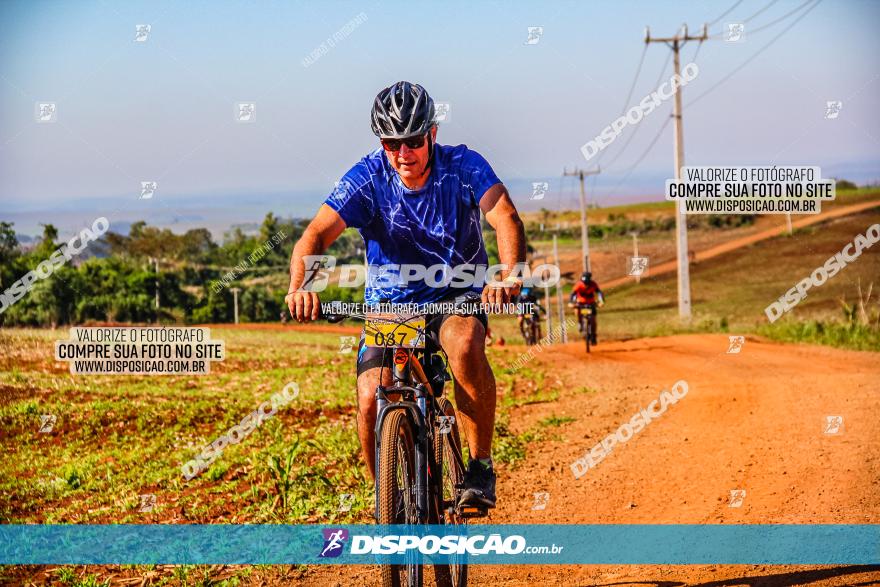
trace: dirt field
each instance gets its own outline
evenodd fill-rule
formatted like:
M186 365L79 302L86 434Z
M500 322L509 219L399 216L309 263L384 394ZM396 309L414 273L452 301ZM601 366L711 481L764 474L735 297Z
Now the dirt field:
M880 433L874 420L879 406L880 363L876 353L837 350L818 346L778 344L749 336L739 354L729 354L726 335L704 334L600 343L588 357L578 341L537 354L527 367L545 374L545 384L562 390L555 399L513 407L512 431L519 434L551 416L566 419L546 438L529 446L527 457L518 467L499 469L498 490L499 506L486 523L572 524L689 523L701 524L840 523L879 523ZM823 586L880 584L880 567L678 566L472 566L471 585L618 585L645 584L661 586L808 585ZM569 465L679 379L688 381L688 395L579 479L574 478ZM243 585L372 585L378 578L374 566L349 567L269 567L238 578ZM161 568L145 573L117 567L89 567L80 569L116 584L150 584L168 573ZM51 569L31 567L6 575L7 584L55 584L58 578ZM844 417L842 433L826 435L823 430L828 414ZM737 488L747 492L740 508L728 507L729 492ZM532 511L536 491L551 495L545 511ZM236 574L235 567L212 568L212 580ZM512 345L503 352L517 354L525 348Z
M875 354L796 345L779 345L749 337L739 354L727 354L728 338L720 335L691 335L603 344L588 358L578 342L534 359L543 369L557 373L572 391L555 402L523 406L522 427L551 415L572 417L576 420L559 428L560 439L539 444L522 467L498 479L499 507L487 522L559 524L636 523L755 524L788 523L880 523L880 434L874 418L880 405L880 365ZM880 567L801 567L680 566L478 567L473 567L473 585L749 585L880 585ZM668 412L576 481L568 465L680 378L689 382L689 393ZM302 580L302 585L337 585L370 584L375 575L371 569L333 568L312 569ZM822 433L826 415L843 415L845 431L835 435ZM551 498L545 511L532 511L534 492L547 491ZM747 494L740 508L728 507L729 491L743 488ZM577 393L584 384L597 393Z

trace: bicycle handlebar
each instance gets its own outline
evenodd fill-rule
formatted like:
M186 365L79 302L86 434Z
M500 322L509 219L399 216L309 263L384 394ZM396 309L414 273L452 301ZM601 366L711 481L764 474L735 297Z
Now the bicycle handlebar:
M470 315L476 312L467 311L467 307L478 304L482 301L481 294L474 292L468 292L454 298L454 315ZM337 314L333 313L324 314L322 310L321 318L331 323L337 323L349 318L365 320L369 317L365 314L341 313ZM401 324L412 318L409 317L397 323ZM388 302L384 301L379 304Z

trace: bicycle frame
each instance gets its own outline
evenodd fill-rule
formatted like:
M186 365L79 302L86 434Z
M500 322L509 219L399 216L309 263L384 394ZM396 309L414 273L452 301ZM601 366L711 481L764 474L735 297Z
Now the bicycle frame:
M383 422L387 415L397 410L404 411L415 434L415 502L419 520L426 524L430 516L429 487L431 472L431 462L429 454L433 447L434 429L429 419L438 413L435 394L418 356L425 352L418 349L411 349L388 347L394 353L393 382L391 386L378 385L376 391L377 413L375 429L376 438L375 453L375 462L378 470L381 448L381 431ZM379 512L378 475L374 495L375 504L374 511ZM455 454L454 457L461 468L465 468L461 454ZM390 401L387 394L401 394L401 400Z
M392 353L392 385L384 386L384 369L388 369L384 355L375 392L376 409L374 457L376 474L374 484L374 514L376 521L391 520L411 525L438 524L467 524L465 518L487 515L484 507L457 504L465 468L457 425L453 423L451 431L436 428L439 415L454 415L454 408L443 396L443 383L437 380L438 372L428 377L423 362L436 369L433 350L429 352L426 326L412 325L418 332L425 344L406 342L406 335L397 343L405 346L392 346L397 337L382 337L381 348L387 353ZM463 559L437 566L437 580L452 581L456 585L466 585L467 565ZM393 462L400 462L400 435L405 435L413 450L405 458L403 487L394 478L398 473L383 462L383 454ZM404 565L408 583L422 584L421 564L409 561ZM400 570L393 565L382 565L383 584L397 585ZM390 334L414 318L410 316L402 321L390 320L397 325ZM401 521L397 503L400 496L405 512ZM349 314L343 317L368 319L367 315ZM331 315L327 320L340 321L340 315ZM379 341L377 329L373 337L374 344ZM431 382L436 382L441 386L435 389ZM447 432L452 435L448 438L441 436ZM390 415L393 421L385 422ZM443 467L448 462L449 471ZM393 341L385 347L385 341Z
M415 435L415 501L419 519L426 520L428 511L427 497L428 493L427 479L422 473L428 469L428 444L433 438L433 431L426 425L428 414L428 396L429 389L424 382L413 386L404 384L409 382L410 361L417 361L412 352L401 349L394 349L395 357L394 375L395 383L390 387L379 385L376 390L377 414L375 429L376 436L375 455L375 462L378 470L381 447L381 428L385 417L393 411L400 410L405 412ZM379 496L377 475L374 496L376 501L374 511L379 512L378 500ZM400 365L396 362L400 352L407 353L406 364ZM402 395L400 401L389 401L388 392Z

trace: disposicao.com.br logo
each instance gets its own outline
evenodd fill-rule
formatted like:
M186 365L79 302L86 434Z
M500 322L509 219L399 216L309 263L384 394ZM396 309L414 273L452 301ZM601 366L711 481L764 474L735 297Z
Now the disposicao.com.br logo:
M468 555L472 556L487 555L550 554L560 554L564 547L555 545L545 546L528 546L523 536L514 534L504 537L499 533L468 535L436 535L432 534L420 535L352 535L349 553L353 555L405 555L410 554L431 555ZM321 557L337 556L342 552L343 544L348 536L341 537L338 530L322 530L325 542ZM335 549L333 554L327 551L332 545Z

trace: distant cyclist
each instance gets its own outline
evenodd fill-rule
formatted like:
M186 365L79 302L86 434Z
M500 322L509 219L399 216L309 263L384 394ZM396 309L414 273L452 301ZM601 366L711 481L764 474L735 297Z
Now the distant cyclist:
M464 145L450 146L436 143L435 104L422 85L401 81L381 91L375 99L371 114L371 128L381 145L354 164L327 198L292 251L290 288L286 300L292 314L299 322L318 319L320 301L316 292L302 290L305 271L303 256L322 254L346 228L356 228L364 239L369 267L410 265L431 266L489 265L482 234L481 211L496 233L500 262L505 265L500 284L471 286L431 285L425 280L401 284L383 282L376 273L368 272L364 298L367 303L387 302L423 304L449 301L468 291L481 291L483 303L506 304L518 293L523 281L510 275L517 263L525 262L525 236L522 222L506 189L482 155ZM496 381L484 351L488 324L487 316L440 315L429 316L426 326L429 342L437 340L449 359L459 421L467 439L470 456L461 501L474 506L496 507L495 476L491 455L496 403ZM380 367L385 365L383 385L391 385L390 354L379 348L366 347L363 334L357 353L358 433L370 477L375 475L376 388L380 383Z
M545 309L540 304L537 296L530 287L524 286L516 300L522 307L517 316L518 325L524 339L528 342L529 338L526 333L525 314L532 314L533 319L537 321L537 336L534 343L541 339L541 314L546 313Z
M591 344L597 345L596 316L597 306L601 306L604 302L604 296L598 284L592 280L592 272L584 272L581 276L580 280L575 285L571 294L570 301L575 304L578 323L582 325L582 319L581 314L583 308L589 307L591 311L589 318L591 322ZM583 332L583 326L581 326L581 332Z

